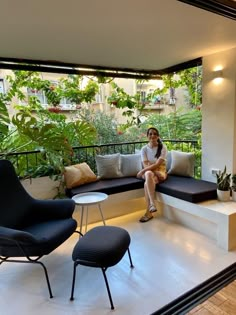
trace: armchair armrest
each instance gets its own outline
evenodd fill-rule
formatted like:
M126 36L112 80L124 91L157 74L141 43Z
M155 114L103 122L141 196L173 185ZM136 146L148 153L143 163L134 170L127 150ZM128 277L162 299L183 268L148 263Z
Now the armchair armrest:
M19 230L9 228L0 226L0 239L8 241L11 241L15 243L27 244L30 243L37 243L38 240L31 234L27 232Z
M71 218L75 208L75 204L74 200L70 199L47 200L42 200L34 199L32 205L31 203L32 211L33 215L34 213L34 217L36 217L39 219L47 220L58 219L62 219Z

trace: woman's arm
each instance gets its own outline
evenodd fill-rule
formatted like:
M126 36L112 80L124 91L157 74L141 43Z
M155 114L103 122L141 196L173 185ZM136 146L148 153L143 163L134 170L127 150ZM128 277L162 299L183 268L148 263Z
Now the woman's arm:
M145 172L150 170L153 171L160 165L165 161L166 161L167 153L167 147L163 144L162 150L160 156L156 161L156 162L151 164L149 160L147 159L147 155L145 150L143 147L142 154L143 161L142 162L144 167L143 168L137 175L137 177L142 177L145 173Z
M152 164L147 160L143 162L144 167L137 175L137 177L142 177L146 171L150 171L148 170L154 171L158 166L162 164L162 163L166 160L161 157L159 157L156 162Z

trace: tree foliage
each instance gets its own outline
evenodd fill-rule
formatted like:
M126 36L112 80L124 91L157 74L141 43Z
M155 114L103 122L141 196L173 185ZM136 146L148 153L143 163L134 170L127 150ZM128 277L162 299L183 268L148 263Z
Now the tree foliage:
M11 153L20 152L30 150L40 150L42 153L40 162L43 166L43 171L47 174L48 171L58 174L62 174L65 164L70 164L70 158L73 154L72 146L77 145L91 144L96 136L96 130L88 121L80 119L75 119L69 122L64 114L56 114L44 108L36 97L27 97L24 88L30 88L44 91L53 106L57 106L61 98L65 96L64 90L60 88L49 86L50 81L41 79L38 73L25 71L15 71L13 76L8 76L8 81L10 85L6 94L0 94L0 107L1 111L0 120L0 134L1 140L0 149L1 153L7 156ZM26 105L17 104L16 107L18 111L11 119L8 113L7 106L12 101L15 96ZM96 89L91 93L90 87L86 90L89 91L87 97L85 91L83 91L83 99L91 99ZM38 173L38 170L32 170L32 172ZM19 159L18 163L22 163Z

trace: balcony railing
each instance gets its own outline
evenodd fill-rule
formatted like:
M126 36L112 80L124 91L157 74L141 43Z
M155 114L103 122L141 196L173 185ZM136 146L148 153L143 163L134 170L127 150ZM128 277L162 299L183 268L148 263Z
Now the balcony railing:
M0 154L0 159L8 159L13 163L16 169L18 176L25 178L26 177L37 177L48 175L55 175L55 169L51 166L46 152L36 150L34 151L29 151L5 154ZM141 147L147 143L147 140L142 142L111 143L110 144L79 146L73 147L73 155L69 159L71 164L87 162L93 171L96 173L97 169L96 168L95 156L98 154L102 155L118 153L125 154L132 154L141 149ZM163 140L169 150L177 150L187 152L195 152L195 176L200 178L201 162L201 152L197 141L193 140L167 140Z

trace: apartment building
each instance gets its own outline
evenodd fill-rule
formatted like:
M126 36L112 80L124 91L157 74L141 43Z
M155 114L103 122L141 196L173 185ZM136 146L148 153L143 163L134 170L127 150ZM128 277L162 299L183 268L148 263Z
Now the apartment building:
M127 117L122 115L124 109L120 109L113 105L108 104L107 99L112 94L112 88L109 83L99 84L99 92L96 94L95 99L91 104L86 103L80 104L73 104L67 99L63 97L60 101L60 111L64 113L68 118L72 118L76 116L81 106L88 108L89 107L96 111L97 110L113 115L116 120L121 124L127 122ZM186 90L183 87L178 89L171 89L163 95L158 96L146 103L143 112L144 117L151 113L167 114L175 110L180 107L184 107L187 111L188 106ZM125 92L131 95L135 95L137 92L141 94L141 99L144 103L148 94L152 93L157 88L163 88L163 80L155 80L145 81L141 83L138 83L133 79L114 78L114 82L122 88L123 88ZM14 98L12 103L8 107L11 116L16 113L15 105L18 104L23 105L27 103L27 96L35 96L45 108L49 107L45 93L43 91L27 88L23 88L26 98L24 101ZM10 70L0 70L0 93L4 93L8 91L9 85L8 75L12 76L13 72ZM46 73L40 73L41 78L51 81L52 86L56 86L61 78L68 77L64 74ZM81 88L87 84L89 78L84 77Z

